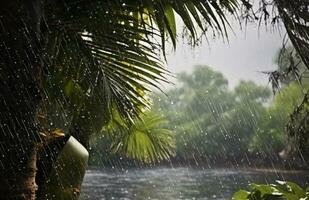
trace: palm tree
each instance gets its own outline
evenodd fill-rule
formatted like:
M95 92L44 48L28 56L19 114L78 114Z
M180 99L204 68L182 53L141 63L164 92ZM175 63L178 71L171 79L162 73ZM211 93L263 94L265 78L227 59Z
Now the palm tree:
M42 139L38 133L42 125L38 125L35 112L48 110L53 102L57 102L55 115L62 114L73 127L74 132L80 129L79 124L88 124L93 121L101 122L93 131L108 121L112 109L116 109L127 122L139 115L141 106L147 106L148 102L142 95L145 91L149 91L151 86L158 87L158 81L164 80L165 70L161 61L161 57L156 50L161 50L165 55L165 40L168 35L176 48L177 36L174 11L180 16L186 26L193 43L197 41L199 32L204 33L208 28L221 35L226 35L226 12L234 13L238 5L236 0L214 1L199 0L171 1L166 0L156 1L147 0L137 1L89 1L85 0L77 1L42 1L36 0L31 2L25 1L1 1L0 12L2 25L1 38L1 91L1 147L4 155L1 159L0 181L1 185L0 194L7 199L35 199L36 186L35 181L37 144ZM78 137L83 138L83 134L87 134L79 131ZM162 42L157 42L158 37ZM84 119L88 121L80 123Z

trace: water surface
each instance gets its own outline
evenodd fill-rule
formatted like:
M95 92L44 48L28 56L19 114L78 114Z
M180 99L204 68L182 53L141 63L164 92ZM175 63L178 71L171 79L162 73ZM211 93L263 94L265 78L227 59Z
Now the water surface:
M107 200L111 199L128 200L144 200L148 199L155 200L183 200L187 199L198 200L218 199L222 200L231 199L232 194L239 189L247 187L248 183L252 182L261 183L272 183L276 180L292 180L302 185L308 184L309 178L309 174L302 172L290 172L276 171L268 172L264 171L248 170L212 169L182 168L153 168L151 169L107 170L88 170L86 174L82 188L81 200Z

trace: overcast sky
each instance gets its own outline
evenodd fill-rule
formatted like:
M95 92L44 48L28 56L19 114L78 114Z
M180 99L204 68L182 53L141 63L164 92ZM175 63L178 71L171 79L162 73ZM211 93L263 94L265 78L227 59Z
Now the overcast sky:
M215 39L209 39L209 45L205 40L202 45L193 49L188 45L187 45L180 40L176 52L170 53L167 57L169 70L174 73L178 73L184 71L188 71L192 70L193 66L198 64L207 65L218 71L222 72L229 82L230 87L234 87L238 82L238 81L243 79L247 80L249 79L264 85L268 84L267 76L259 71L267 71L275 69L274 57L275 57L278 50L282 45L282 34L278 31L264 30L267 29L263 26L259 28L254 25L247 26L246 31L241 31L238 25L233 25L234 35L231 33L229 36L229 43L225 42L225 43L219 38Z

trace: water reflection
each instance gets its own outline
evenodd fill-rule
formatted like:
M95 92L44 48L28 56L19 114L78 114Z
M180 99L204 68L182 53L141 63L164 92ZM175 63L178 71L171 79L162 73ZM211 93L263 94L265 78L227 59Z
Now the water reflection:
M140 200L149 199L153 200L200 199L198 200L207 199L230 199L233 193L240 188L245 188L251 182L262 183L273 182L277 179L284 180L292 180L302 185L307 184L306 181L309 181L309 174L302 172L275 172L236 170L214 169L174 168L156 168L152 169L143 169L115 170L88 170L82 188L81 200L91 200L102 199Z

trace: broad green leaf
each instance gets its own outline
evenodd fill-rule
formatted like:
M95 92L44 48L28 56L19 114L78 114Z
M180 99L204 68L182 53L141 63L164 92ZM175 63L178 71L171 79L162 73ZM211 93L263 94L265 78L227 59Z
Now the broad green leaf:
M250 192L244 190L240 190L235 193L234 194L232 198L234 200L247 200L249 196Z

